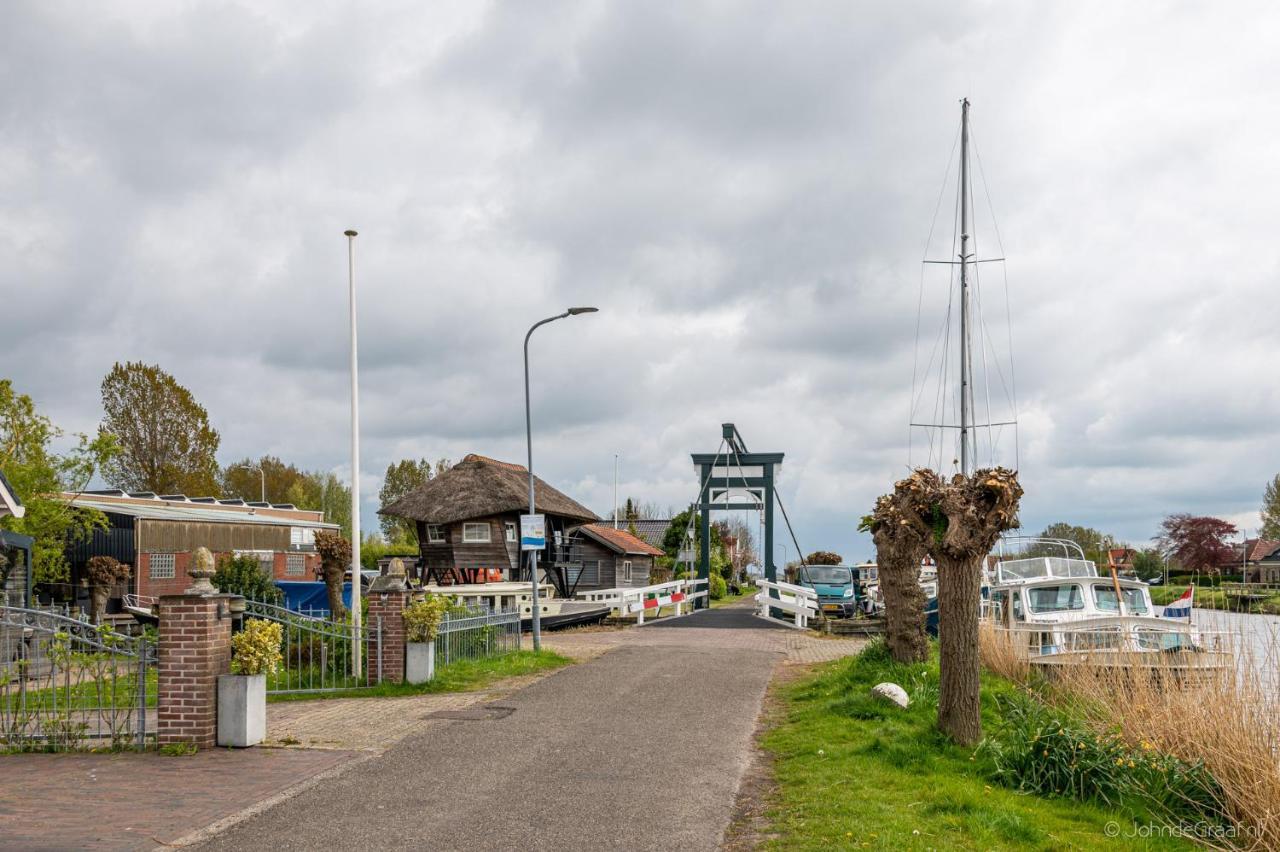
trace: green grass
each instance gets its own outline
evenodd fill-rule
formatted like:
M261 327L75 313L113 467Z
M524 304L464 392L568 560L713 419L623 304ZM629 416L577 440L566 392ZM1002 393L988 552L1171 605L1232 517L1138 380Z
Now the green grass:
M84 674L78 673L79 680L69 686L63 685L60 678L58 685L41 688L29 688L24 698L16 683L9 683L0 690L0 701L12 711L22 706L24 701L27 707L87 709L96 707L126 709L136 706L136 674L129 672L117 676L113 691L111 677L104 678L100 688L96 681ZM155 708L157 693L157 671L155 666L149 666L146 676L147 693L146 706Z
M897 849L1040 849L1192 849L1183 840L1126 838L1125 833L1153 821L1140 807L1121 812L1064 798L1044 798L1007 789L992 780L993 767L983 753L953 745L936 730L937 663L901 667L874 653L820 667L813 678L781 689L786 715L763 739L764 747L774 755L779 794L768 814L773 835L766 848L825 850L852 848ZM883 680L901 684L912 696L912 706L904 711L868 696L870 688ZM1014 689L1009 683L984 674L983 698L984 730L994 731L995 694ZM1106 836L1106 825L1112 820L1121 827L1121 842Z
M297 693L268 695L269 702L341 698L371 698L472 691L506 678L556 669L572 663L570 659L551 651L519 651L499 657L462 661L438 668L434 679L426 684L384 683L371 687L315 693Z
M727 594L719 600L712 599L709 605L713 608L720 607L735 603L754 596L757 593L758 589L754 587L748 587L742 593L737 595Z

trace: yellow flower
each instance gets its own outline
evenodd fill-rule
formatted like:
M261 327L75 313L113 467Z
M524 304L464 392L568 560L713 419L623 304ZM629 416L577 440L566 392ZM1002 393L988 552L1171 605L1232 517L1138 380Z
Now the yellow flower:
M1129 768L1133 768L1136 766L1135 765L1134 761L1130 760L1128 763Z

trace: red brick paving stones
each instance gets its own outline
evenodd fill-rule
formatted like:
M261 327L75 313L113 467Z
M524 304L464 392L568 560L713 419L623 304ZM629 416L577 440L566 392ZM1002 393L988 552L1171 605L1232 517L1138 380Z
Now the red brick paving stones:
M154 754L17 754L0 756L0 850L130 850L159 848L357 757L355 752L308 750L251 749L238 751L212 750L181 758Z

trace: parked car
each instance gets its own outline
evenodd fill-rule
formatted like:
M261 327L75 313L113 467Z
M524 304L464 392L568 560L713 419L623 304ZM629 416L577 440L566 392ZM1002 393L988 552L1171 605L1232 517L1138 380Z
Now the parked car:
M817 594L820 611L825 615L852 618L855 614L857 602L853 574L850 568L843 566L815 565L801 565L797 573L797 585L803 586L813 589Z

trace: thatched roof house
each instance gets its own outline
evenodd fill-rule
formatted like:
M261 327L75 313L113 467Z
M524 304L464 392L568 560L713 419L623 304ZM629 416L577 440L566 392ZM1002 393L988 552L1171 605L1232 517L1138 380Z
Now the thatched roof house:
M381 508L379 513L430 524L443 525L490 515L528 512L528 471L524 466L500 461L476 454L468 454L464 459L403 497ZM538 512L583 523L600 520L595 513L535 476L535 501Z
M519 516L528 511L528 472L525 467L470 453L463 460L401 498L381 508L378 513L412 520L416 524L424 576L435 582L475 582L500 576L504 580L524 579L518 532ZM595 513L535 476L535 499L537 512L546 516L548 548L538 560L562 592L567 591L564 572L572 558L567 551L567 533L571 527L600 520Z

